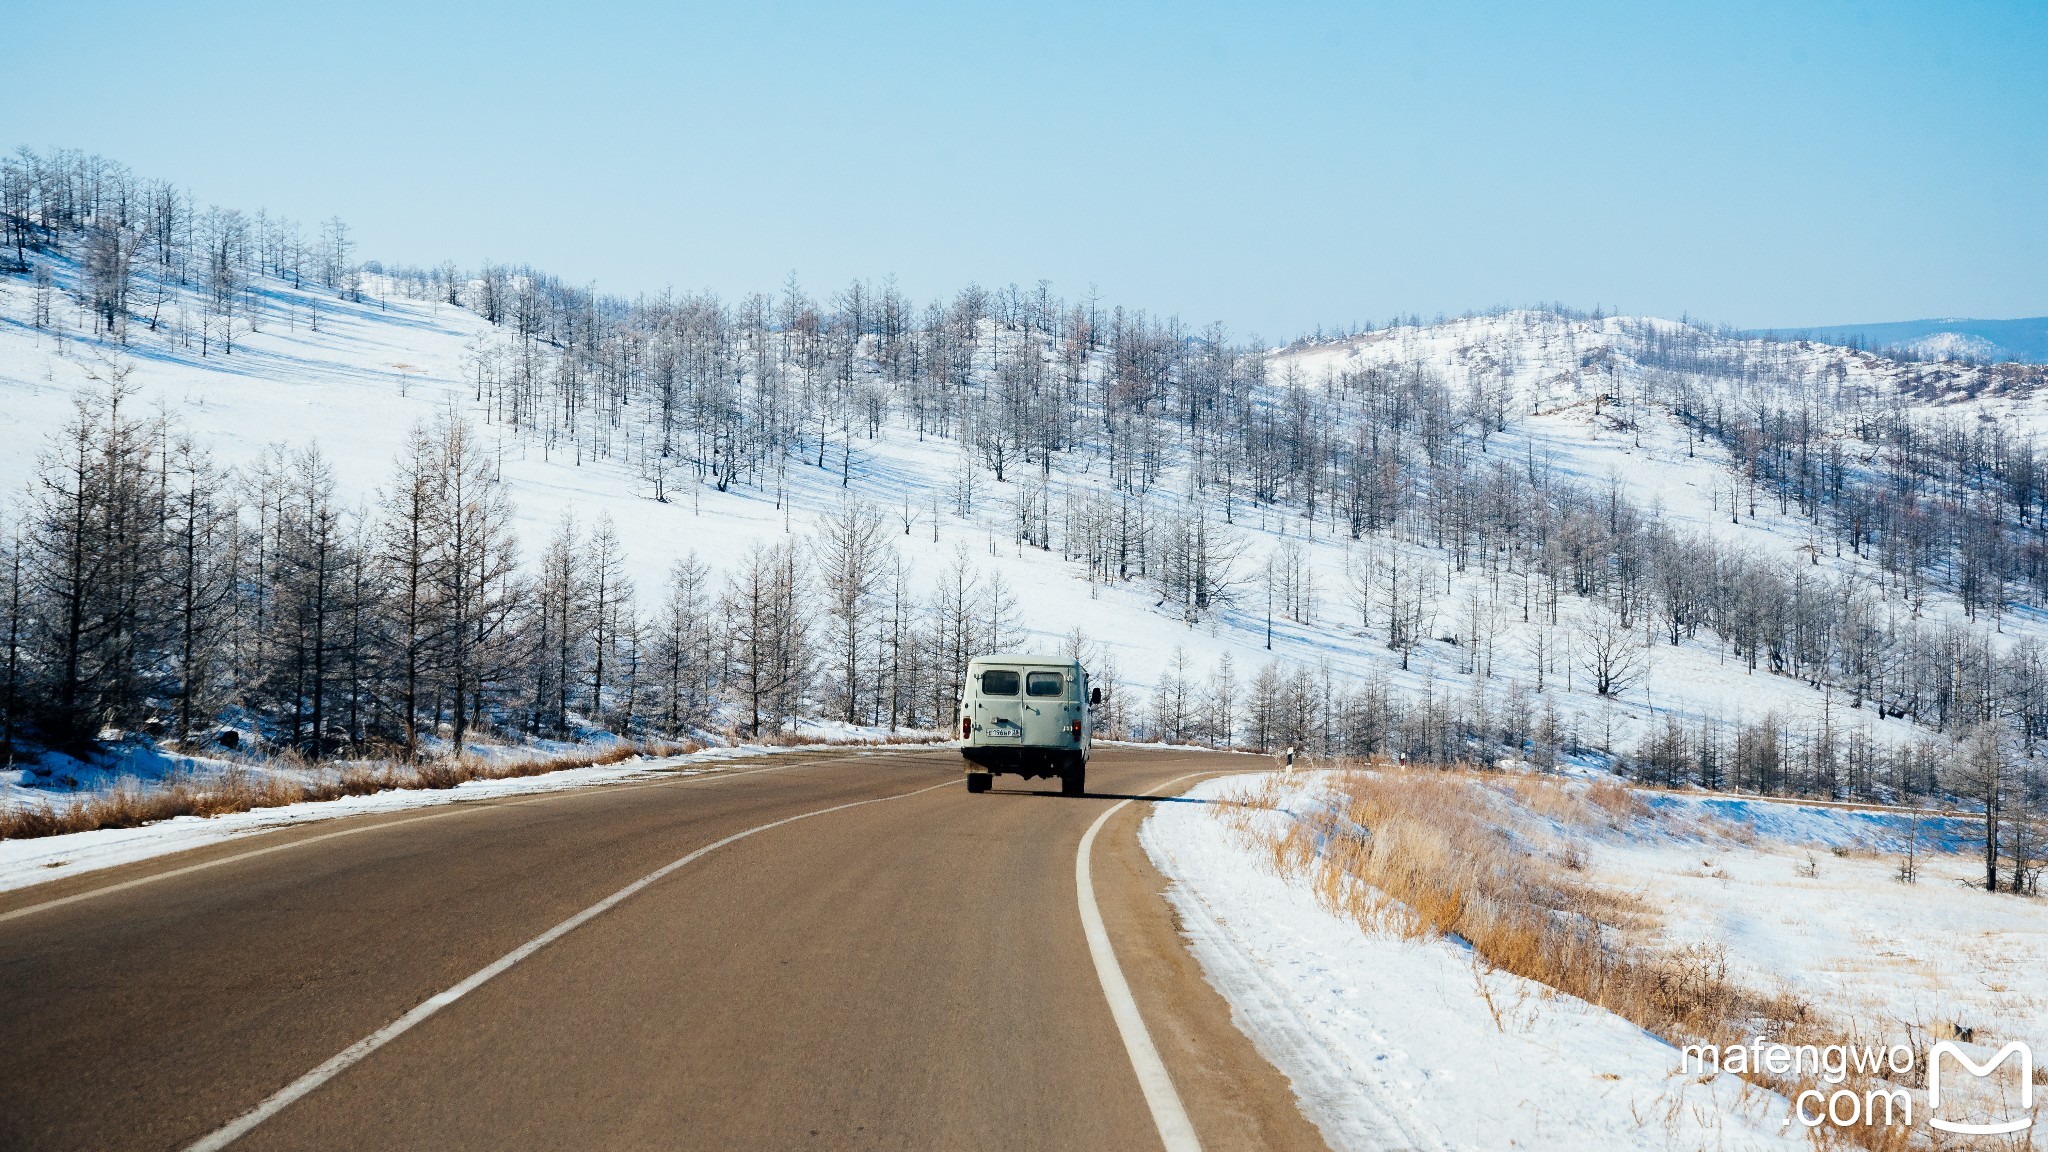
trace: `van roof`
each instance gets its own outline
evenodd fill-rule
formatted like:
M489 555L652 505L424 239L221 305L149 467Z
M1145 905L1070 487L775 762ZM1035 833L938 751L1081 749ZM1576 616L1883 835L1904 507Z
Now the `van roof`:
M1043 666L1070 667L1076 666L1078 662L1070 657L1025 653L995 653L974 657L970 661L970 665L1002 664L1039 665Z

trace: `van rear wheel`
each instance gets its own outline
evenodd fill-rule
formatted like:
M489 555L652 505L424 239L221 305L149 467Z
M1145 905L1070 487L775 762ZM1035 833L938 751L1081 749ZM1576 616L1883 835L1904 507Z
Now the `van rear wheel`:
M1085 794L1085 767L1072 767L1061 773L1062 795L1077 797Z
M966 777L967 791L971 793L984 793L990 790L992 782L992 774L984 772L968 773Z

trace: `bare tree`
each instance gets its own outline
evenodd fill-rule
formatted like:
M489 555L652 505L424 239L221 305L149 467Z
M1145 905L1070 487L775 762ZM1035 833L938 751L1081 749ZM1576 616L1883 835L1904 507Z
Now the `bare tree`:
M624 556L617 530L608 514L600 514L588 544L589 561L583 578L589 595L587 603L590 634L589 701L592 721L610 728L606 694L608 662L616 666L622 652L622 644L635 621L633 583L624 575Z
M274 690L291 703L290 728L292 746L316 757L327 750L332 681L341 663L338 657L340 619L343 615L344 573L348 564L346 514L335 498L336 481L330 464L313 444L294 458L282 525L278 587L281 636L292 655Z
M434 547L427 566L434 587L437 622L445 643L441 668L450 709L453 749L459 754L468 731L482 717L486 695L502 685L504 650L516 601L516 544L510 529L511 510L496 471L472 428L451 416L436 431L437 496L428 522Z
M1231 655L1226 651L1219 658L1206 687L1201 706L1205 718L1203 723L1207 740L1213 745L1227 748L1236 746L1239 697L1239 688Z
M792 543L786 541L773 546L755 545L730 577L720 603L722 630L726 638L727 684L746 714L748 735L761 735L765 718L781 722L807 688L811 667L808 624L804 616L804 586L807 581L802 560Z
M1418 561L1403 555L1398 547L1389 542L1381 552L1376 562L1374 582L1379 591L1381 615L1387 624L1388 647L1401 653L1401 668L1408 669L1412 652L1428 641L1434 628L1441 577L1433 561Z
M878 511L864 501L849 497L819 519L811 547L831 626L828 649L838 680L831 693L841 701L841 716L848 724L855 723L865 681L862 663L868 633L877 623L873 615L874 603L887 567L888 533Z
M395 461L392 481L381 494L383 515L378 538L378 561L385 569L385 586L393 591L383 605L395 649L393 655L399 686L397 708L401 723L403 754L410 760L419 753L418 725L423 691L438 637L433 583L429 565L437 545L433 538L439 499L440 468L433 434L425 424L414 424Z
M0 657L0 764L12 765L15 761L17 735L22 723L23 688L27 678L26 653L27 600L22 557L25 543L18 523L11 527L11 534L0 538L0 615Z
M96 224L88 230L83 269L86 293L95 318L95 331L125 341L129 294L132 281L132 264L136 244L135 237L125 228L111 222Z
M1601 607L1594 607L1587 612L1575 629L1580 666L1593 680L1596 693L1604 697L1618 696L1637 683L1648 670L1648 655L1640 633L1620 621L1617 615Z
M656 623L652 658L661 682L657 698L666 731L679 734L701 726L709 720L717 683L715 609L710 593L709 572L693 552L675 562Z
M1168 743L1186 743L1193 737L1196 717L1196 695L1200 686L1191 682L1190 663L1184 647L1176 644L1169 662L1162 670L1153 693L1151 722L1155 737Z
M2003 748L1999 726L1988 720L1973 726L1958 753L1959 792L1981 805L1983 816L1985 891L1998 892L2001 823L2009 800L2011 771Z
M1213 516L1205 504L1197 503L1192 508L1169 519L1160 578L1162 589L1189 620L1231 601L1244 580L1237 568L1246 548L1234 529Z
M173 730L181 741L189 740L196 724L208 717L225 696L223 655L229 632L234 582L235 508L227 496L227 475L187 434L176 436L164 460L165 547L164 589L176 621L176 657L170 694L175 703Z

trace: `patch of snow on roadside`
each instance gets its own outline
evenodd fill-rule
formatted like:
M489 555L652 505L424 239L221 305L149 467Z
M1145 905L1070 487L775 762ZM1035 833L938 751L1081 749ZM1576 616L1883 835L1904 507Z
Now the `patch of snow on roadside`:
M7 891L292 826L350 816L399 811L487 799L538 794L642 780L709 773L728 762L796 752L842 751L852 757L879 751L862 745L817 744L786 747L739 745L656 759L635 758L609 765L566 769L525 777L471 780L449 789L393 789L371 794L249 810L210 817L182 816L133 828L105 829L34 838L0 840L0 892Z
M1467 949L1448 939L1419 943L1373 935L1319 905L1312 892L1277 875L1204 804L1156 804L1139 833L1149 856L1171 883L1168 893L1206 977L1232 1005L1235 1022L1292 1082L1304 1113L1335 1149L1583 1149L1808 1148L1798 1129L1782 1127L1785 1102L1726 1075L1703 1082L1678 1075L1677 1050L1612 1014L1503 972L1485 973ZM1240 776L1204 782L1186 795L1210 803L1232 796L1254 777ZM1293 806L1316 803L1305 789Z

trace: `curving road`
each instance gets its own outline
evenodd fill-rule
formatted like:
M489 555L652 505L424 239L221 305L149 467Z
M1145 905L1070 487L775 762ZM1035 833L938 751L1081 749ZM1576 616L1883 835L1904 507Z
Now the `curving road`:
M1244 770L1244 759L1098 748L1087 797L1068 799L1005 776L992 794L967 795L956 752L922 751L769 758L708 775L325 822L0 895L0 1148L183 1149L203 1141L236 1148L1159 1149L1162 1129L1091 955L1076 886L1076 852L1088 827L1127 796L1184 790L1190 773ZM1150 797L1118 808L1094 838L1090 889L1142 1026L1203 1148L1322 1148L1282 1078L1254 1051L1180 943L1160 879L1135 841Z

